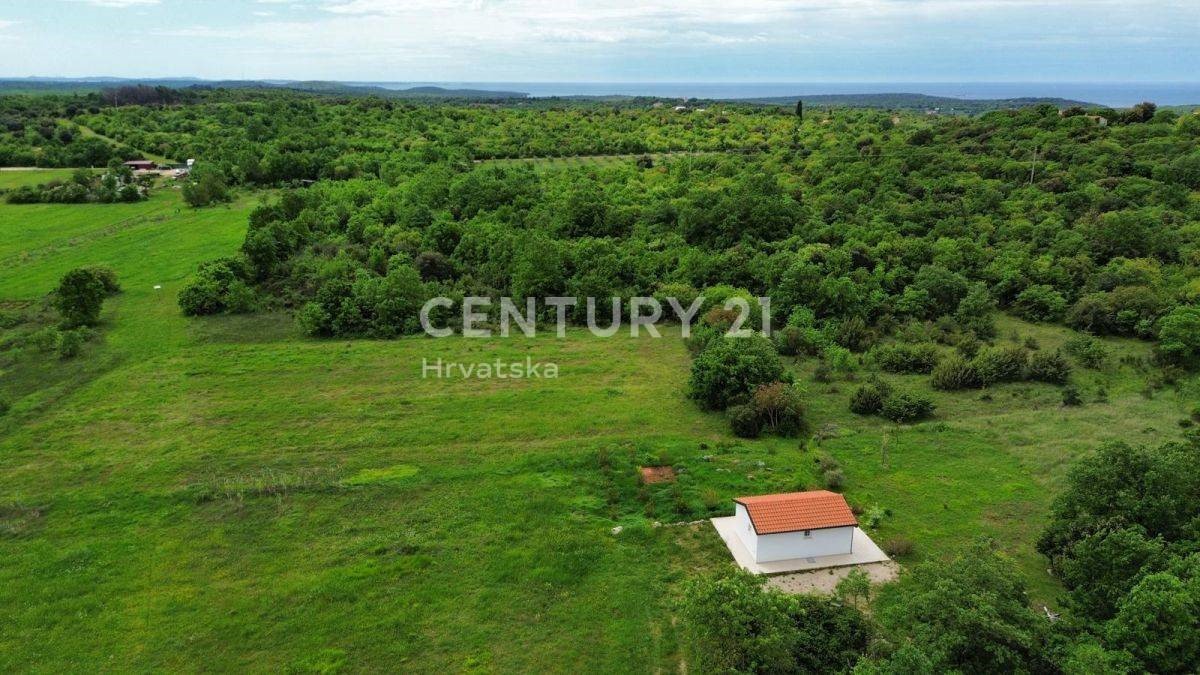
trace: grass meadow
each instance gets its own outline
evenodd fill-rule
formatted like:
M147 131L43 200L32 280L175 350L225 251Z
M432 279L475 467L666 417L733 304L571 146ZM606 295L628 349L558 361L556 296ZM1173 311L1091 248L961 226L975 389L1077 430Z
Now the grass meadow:
M846 410L855 382L814 383L811 360L791 364L806 391L817 439L734 440L722 416L703 413L684 397L690 357L678 337L601 339L573 330L567 338L346 340L302 339L284 314L185 319L174 297L198 262L236 251L256 195L213 209L189 210L174 190L162 190L144 204L0 206L0 306L34 302L73 266L102 263L116 270L126 290L106 304L100 341L71 362L51 356L18 363L0 374L0 393L14 403L0 431L0 670L476 671L662 671L682 665L672 606L681 579L731 563L715 532L706 525L673 525L730 511L731 496L819 486L815 458L827 452L843 464L851 503L890 510L872 536L911 538L916 549L902 564L949 552L981 533L992 535L1023 568L1038 601L1052 603L1057 590L1032 546L1069 461L1108 438L1153 443L1172 436L1198 392L1195 381L1150 393L1146 374L1118 357L1148 355L1146 343L1111 340L1107 369L1076 373L1086 405L1062 409L1059 388L1037 384L1003 385L984 392L936 394L937 419L903 428ZM422 359L464 362L526 359L559 364L559 379L477 380L422 378ZM1005 319L1000 339L1033 337L1046 350L1068 338L1067 330ZM636 466L664 462L678 467L679 484L641 488L635 477ZM928 390L924 376L893 376L903 386Z

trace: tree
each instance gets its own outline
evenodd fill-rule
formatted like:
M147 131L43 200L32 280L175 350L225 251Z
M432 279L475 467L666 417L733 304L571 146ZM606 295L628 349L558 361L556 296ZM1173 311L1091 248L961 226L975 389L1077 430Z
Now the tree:
M182 192L184 200L193 207L202 207L216 203L230 200L226 179L223 173L218 169L209 165L199 165L192 170L187 181L183 185Z
M1068 554L1063 557L1058 567L1060 579L1071 592L1070 603L1072 608L1091 619L1104 620L1113 616L1120 601L1138 580L1147 565L1156 561L1164 552L1164 545L1160 539L1147 539L1142 528L1134 526L1095 532L1074 543Z
M755 390L751 400L751 405L760 418L764 428L780 436L789 437L797 436L808 428L805 416L805 409L800 394L794 386L779 381L767 384L761 385Z
M794 671L792 655L798 639L794 623L789 615L789 602L782 594L766 591L763 578L740 571L720 577L701 577L689 582L684 591L681 606L681 617L695 668L701 672L728 673L781 673Z
M1165 361L1185 366L1193 366L1200 362L1200 307L1190 306L1181 306L1174 309L1161 321L1158 335L1159 343L1157 350L1158 355Z
M1048 285L1033 285L1020 292L1014 301L1013 308L1018 315L1031 321L1056 321L1061 318L1066 308L1066 301L1060 293Z
M732 403L747 401L758 386L782 380L784 373L784 368L771 342L762 336L741 337L720 337L711 341L693 362L689 384L689 395L707 409L722 410Z
M56 297L56 307L62 316L64 327L71 328L82 326L93 326L97 324L102 306L107 293L104 280L91 269L82 268L69 271L60 281Z
M1142 579L1121 602L1116 617L1106 625L1108 643L1132 653L1147 671L1158 673L1193 673L1200 660L1200 623L1197 619L1200 614L1200 579L1194 577L1185 581L1167 572L1148 575Z
M836 601L812 596L791 596L766 587L763 578L738 570L715 576L695 578L685 587L680 609L686 645L691 655L690 663L697 672L730 673L805 673L850 672L870 641L869 625L859 610Z
M876 616L897 650L879 663L883 671L908 672L912 664L922 664L920 672L1028 672L1049 671L1046 643L1048 622L1031 609L1022 577L1011 562L998 554L990 543L980 540L949 561L931 561L917 566L897 583L884 587L876 604Z
M1116 527L1139 527L1147 539L1161 538L1168 544L1189 535L1192 521L1200 511L1200 475L1194 469L1197 451L1188 445L1170 443L1154 448L1133 446L1126 443L1113 442L1103 445L1094 453L1079 460L1068 473L1065 490L1054 500L1049 524L1037 542L1038 551L1049 558L1052 567L1059 575L1067 560L1073 556L1076 544L1095 533Z
M798 100L796 105L795 112L798 121L803 121L803 100Z
M871 590L871 581L867 573L861 569L855 568L837 583L834 595L844 602L849 602L856 608L860 606L860 602L866 602L870 600Z

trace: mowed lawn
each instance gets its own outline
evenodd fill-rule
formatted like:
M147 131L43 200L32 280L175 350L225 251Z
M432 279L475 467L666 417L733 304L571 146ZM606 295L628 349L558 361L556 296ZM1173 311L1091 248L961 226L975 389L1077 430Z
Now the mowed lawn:
M1146 374L1112 360L1106 372L1080 374L1087 406L1063 410L1057 387L1012 384L983 393L937 394L938 419L909 428L853 415L845 408L855 382L815 383L810 360L793 364L821 440L807 445L794 439L735 440L721 416L700 412L685 396L689 358L679 338L601 339L574 330L565 338L316 341L299 337L284 314L185 320L174 297L197 262L237 251L254 196L214 209L188 210L171 190L135 206L0 206L0 302L38 298L73 265L106 264L117 270L126 291L106 305L103 341L74 363L49 360L42 369L3 374L0 391L15 400L0 428L0 670L285 670L638 672L679 669L681 658L673 607L682 579L727 564L728 554L707 525L672 525L728 510L730 496L819 486L815 457L828 452L843 464L851 503L891 510L873 537L908 536L917 547L906 563L949 552L980 534L993 535L1023 568L1040 600L1052 601L1056 591L1032 545L1069 459L1109 438L1151 443L1171 436L1196 391L1194 382L1145 396ZM422 378L422 361L524 361L557 363L559 379L483 380ZM633 472L639 464L670 462L680 470L680 489L640 490ZM1066 339L1067 331L1005 320L1002 334L1032 335L1047 349ZM1144 343L1111 342L1116 353L1146 355ZM51 369L66 372L44 388L34 374ZM928 389L923 377L894 378L908 387ZM1110 402L1093 402L1101 384Z
M34 186L56 180L68 180L76 169L5 169L0 171L0 191L13 189L28 186Z

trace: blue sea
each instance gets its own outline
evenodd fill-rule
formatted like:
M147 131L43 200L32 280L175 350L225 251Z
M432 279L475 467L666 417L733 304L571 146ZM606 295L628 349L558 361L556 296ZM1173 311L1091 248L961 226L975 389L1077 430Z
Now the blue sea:
M1200 104L1200 82L980 82L966 83L944 82L866 82L844 83L758 82L744 83L696 82L407 82L373 82L366 83L395 89L429 85L451 88L515 91L537 96L602 95L639 95L678 98L729 99L835 94L912 93L970 99L1002 99L1022 97L1057 97L1116 107L1126 107L1146 100L1162 105Z

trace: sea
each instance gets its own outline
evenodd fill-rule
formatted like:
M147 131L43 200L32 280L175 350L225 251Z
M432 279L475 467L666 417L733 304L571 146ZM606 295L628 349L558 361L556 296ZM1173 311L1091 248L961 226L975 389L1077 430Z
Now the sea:
M651 96L669 98L733 99L838 94L911 93L967 99L1004 99L1024 97L1055 97L1114 107L1127 107L1143 101L1152 101L1159 105L1179 105L1200 104L1200 82L840 82L806 83L800 82L450 82L371 82L366 84L397 89L429 85L447 88L516 91L539 97L583 95L593 96L616 95Z

